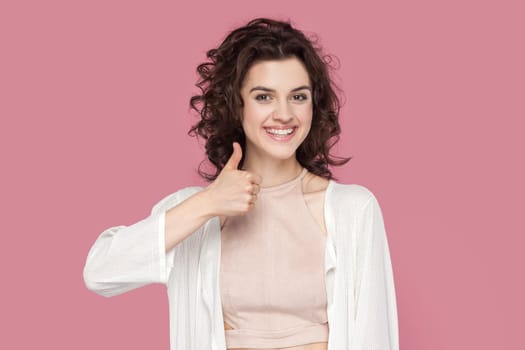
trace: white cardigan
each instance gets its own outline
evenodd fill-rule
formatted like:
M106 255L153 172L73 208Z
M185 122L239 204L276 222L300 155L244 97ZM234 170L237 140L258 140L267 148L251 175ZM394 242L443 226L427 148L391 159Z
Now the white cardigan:
M149 217L132 225L112 227L101 233L89 252L84 269L84 278L87 288L106 297L114 296L150 283L162 283L166 285L169 301L171 350L226 350L219 282L221 243L219 217L211 219L166 254L164 232L165 212L190 196L203 189L203 187L187 187L166 197L154 206ZM386 233L381 210L374 194L363 186L355 184L340 184L331 179L326 190L324 213L328 233L325 251L325 272L329 329L328 350L399 350L397 311L393 273Z

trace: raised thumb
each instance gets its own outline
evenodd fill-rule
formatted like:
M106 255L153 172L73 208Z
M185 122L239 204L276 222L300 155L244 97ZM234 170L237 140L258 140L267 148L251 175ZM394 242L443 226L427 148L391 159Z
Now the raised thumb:
M242 157L242 149L238 142L234 142L233 145L233 150L232 154L225 165L224 168L230 169L237 170Z

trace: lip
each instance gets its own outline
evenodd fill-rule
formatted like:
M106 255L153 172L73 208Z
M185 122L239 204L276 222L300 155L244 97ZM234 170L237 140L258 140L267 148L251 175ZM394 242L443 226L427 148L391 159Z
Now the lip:
M270 138L275 141L281 142L285 142L288 141L294 137L298 128L297 126L290 126L282 127L284 126L279 126L277 127L264 127L265 131L265 134ZM266 129L284 130L289 129L293 129L293 130L290 134L282 136L280 135L272 134L267 132Z
M266 129L273 129L284 130L292 128L297 128L297 126L295 125L292 125L288 126L267 126L263 128Z

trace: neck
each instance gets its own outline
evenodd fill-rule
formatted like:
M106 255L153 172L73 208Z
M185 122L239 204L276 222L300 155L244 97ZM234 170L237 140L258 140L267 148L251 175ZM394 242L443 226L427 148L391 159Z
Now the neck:
M243 168L248 171L252 172L261 176L262 178L261 187L269 187L281 184L291 180L299 175L303 167L296 159L295 156L286 160L267 159L265 160L258 159L255 161L250 162L248 156L245 160Z

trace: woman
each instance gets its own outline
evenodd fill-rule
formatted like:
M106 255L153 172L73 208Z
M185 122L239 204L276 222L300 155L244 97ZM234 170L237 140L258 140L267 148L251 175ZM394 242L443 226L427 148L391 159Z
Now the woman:
M349 159L335 160L329 153L340 132L338 121L339 103L321 53L306 36L288 23L266 19L256 19L230 33L218 48L207 51L210 61L199 66L201 94L191 98L191 106L200 113L201 120L189 131L206 139L206 155L216 169L212 175L200 170L200 174L211 182L207 187L184 188L168 196L155 205L149 217L132 225L113 227L103 232L90 250L84 271L87 288L105 296L113 296L150 283L166 283L170 303L171 349L280 349L301 350L398 349L398 324L393 275L387 239L380 207L374 195L364 186L339 184L334 180L328 166L345 164Z

